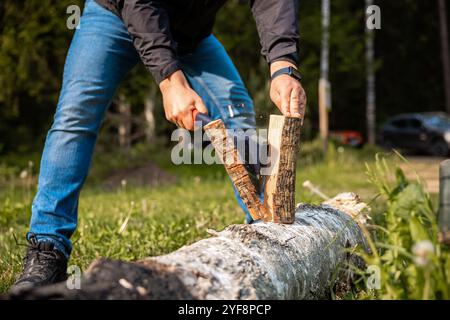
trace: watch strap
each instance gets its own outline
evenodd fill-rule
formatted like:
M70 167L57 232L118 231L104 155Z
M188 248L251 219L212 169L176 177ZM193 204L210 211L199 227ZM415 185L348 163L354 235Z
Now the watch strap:
M282 68L273 73L271 77L272 80L281 75L285 74L290 76L299 81L301 80L301 76L298 70L290 66L288 67Z

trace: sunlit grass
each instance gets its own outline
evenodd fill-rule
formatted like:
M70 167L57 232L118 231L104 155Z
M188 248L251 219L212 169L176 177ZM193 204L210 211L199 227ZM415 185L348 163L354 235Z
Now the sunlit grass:
M169 160L169 152L152 153L151 157L146 149L138 150L131 156L116 155L110 162L106 156L97 157L86 186L81 195L79 209L79 226L72 239L74 244L70 264L79 266L84 270L95 258L104 257L127 260L137 260L145 257L164 254L208 236L207 229L220 230L229 225L244 222L244 215L236 204L229 179L220 165L211 166L193 165L173 166ZM356 192L366 202L371 203L374 212L382 212L385 204L375 199L378 189L368 180L365 163L373 164L374 155L372 151L358 151L332 147L326 159L318 155L317 146L305 145L298 164L296 190L296 202L320 203L323 199L302 187L303 181L308 180L326 195L332 197L341 192ZM35 177L29 183L18 177L11 181L11 176L20 174L23 169L9 170L10 177L4 179L0 189L0 291L5 293L20 271L21 260L25 247L16 244L15 237L23 244L30 215L31 202L36 188ZM145 163L149 158L178 180L174 184L152 187L136 187L126 184L114 191L105 191L101 184L109 169L128 165ZM38 169L33 169L30 175L34 176ZM28 164L23 162L26 170Z

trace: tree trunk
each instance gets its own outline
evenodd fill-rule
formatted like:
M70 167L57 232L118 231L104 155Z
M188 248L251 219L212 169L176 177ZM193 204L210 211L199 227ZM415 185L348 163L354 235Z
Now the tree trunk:
M368 143L374 145L376 141L376 90L374 60L374 38L375 34L374 30L370 29L366 27L366 61L367 85L366 92L366 117L367 135ZM373 0L366 0L366 7L373 5Z
M146 121L146 125L145 132L147 143L152 143L155 137L155 126L156 128L155 121L154 112L155 106L156 90L157 89L153 87L149 89L149 90L144 103L144 114Z
M118 126L118 131L119 145L122 151L126 152L130 149L131 145L131 126L132 122L131 113L131 107L130 103L126 101L125 97L121 95L118 100L118 110L121 116L119 125Z
M320 71L319 88L319 120L320 134L323 145L323 150L326 155L328 149L329 129L329 111L331 108L331 85L329 81L329 38L330 34L329 30L330 24L330 0L322 0L321 8L322 12L322 30L321 53Z
M440 190L439 194L440 198L439 204L440 204L438 217L440 234L439 235L440 241L450 245L450 160L446 160L440 164Z
M450 57L448 29L447 17L446 4L445 0L438 0L438 6L440 22L441 45L443 66L444 85L446 102L446 109L449 114L450 112Z
M47 299L51 298L74 299L318 299L330 297L331 290L335 284L344 292L348 287L351 276L349 265L362 264L345 248L366 247L362 231L352 217L358 217L365 206L354 194L343 194L321 206L314 206L306 204L299 205L296 210L296 220L294 224L288 225L261 222L249 225L233 225L220 232L211 232L214 236L184 247L172 253L157 257L151 257L135 262L126 262L102 259L93 263L86 272L81 281L81 289L70 291L64 283L36 289L11 298Z

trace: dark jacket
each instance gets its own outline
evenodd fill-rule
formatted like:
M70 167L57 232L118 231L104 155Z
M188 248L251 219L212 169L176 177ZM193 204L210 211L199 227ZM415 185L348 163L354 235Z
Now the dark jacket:
M187 53L193 50L201 40L210 35L213 27L217 11L222 7L226 0L96 0L99 4L118 15L124 22L139 54L143 62L158 83L182 67L177 60L177 54ZM268 63L283 59L296 61L297 57L298 32L297 21L297 0L251 0L250 4L259 34L262 47L262 52Z

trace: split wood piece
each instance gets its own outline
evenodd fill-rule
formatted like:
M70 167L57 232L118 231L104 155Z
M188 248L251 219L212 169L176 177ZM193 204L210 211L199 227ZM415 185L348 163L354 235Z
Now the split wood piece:
M227 131L222 120L215 120L203 127L210 140L217 154L221 160L227 172L238 192L244 203L248 209L250 214L254 220L260 220L264 215L265 208L263 206L258 196L257 191L251 180L249 175L244 165L240 160L238 152L235 146L233 137L227 135Z
M439 225L440 233L439 238L442 243L450 244L450 160L446 160L440 164L440 198L439 221Z
M268 135L268 141L271 165L264 174L267 175L265 187L264 205L266 209L266 215L262 218L266 221L288 224L294 223L295 219L295 190L296 168L296 160L300 142L300 131L302 123L302 119L275 115L271 115L269 124Z

